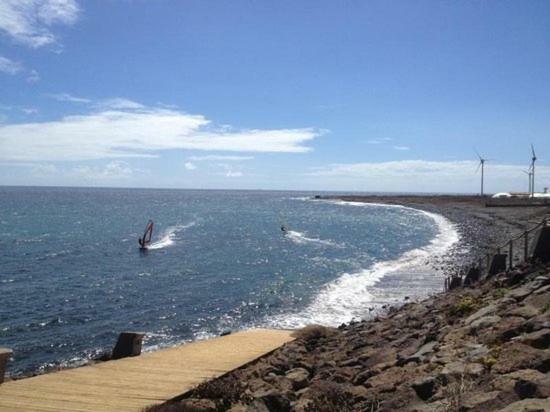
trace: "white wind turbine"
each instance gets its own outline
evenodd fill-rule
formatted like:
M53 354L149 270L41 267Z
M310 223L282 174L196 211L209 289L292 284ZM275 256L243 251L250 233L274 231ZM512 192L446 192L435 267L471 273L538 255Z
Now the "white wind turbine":
M537 159L533 144L531 144L532 156L531 169L530 167L531 177L531 187L530 196L534 198L535 188L535 163Z
M484 168L485 162L491 160L489 159L484 158L476 151L477 156L478 156L480 161L476 169L476 174L481 167L481 185L480 196L483 197L484 195Z

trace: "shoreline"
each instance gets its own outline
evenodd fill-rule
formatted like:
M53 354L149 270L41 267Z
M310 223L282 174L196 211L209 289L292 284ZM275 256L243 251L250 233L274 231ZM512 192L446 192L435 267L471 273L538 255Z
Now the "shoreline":
M477 411L518 410L531 406L536 410L550 410L550 307L550 265L524 263L513 270L482 281L469 288L461 288L445 293L438 293L419 302L409 302L400 307L392 307L384 314L369 320L353 321L335 329L313 325L298 332L298 339L243 370L235 371L223 378L207 382L185 395L183 401L152 407L151 411L190 411L200 405L234 412L335 410L406 411L429 412L459 410ZM482 253L530 226L549 212L545 208L485 208L478 197L466 196L423 197L415 196L335 196L327 199L396 204L440 214L456 224L462 235L462 241L442 259L432 263L456 273L476 261Z

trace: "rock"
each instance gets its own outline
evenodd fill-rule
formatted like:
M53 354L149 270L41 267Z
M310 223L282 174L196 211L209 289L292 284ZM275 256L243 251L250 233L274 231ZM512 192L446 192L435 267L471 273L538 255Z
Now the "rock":
M313 410L314 405L314 401L311 399L305 398L301 398L294 404L292 408L294 412L308 412Z
M521 301L533 292L533 289L529 287L525 286L521 287L513 290L506 295L506 296L515 300L516 301Z
M501 317L499 316L487 316L479 318L471 323L470 326L471 331L475 331L488 328L496 324L501 321Z
M309 383L309 373L306 369L302 368L296 368L290 370L286 373L286 377L292 384L293 390L299 390L305 388Z
M355 385L360 385L362 384L370 378L375 375L375 372L369 369L361 372L357 374L353 381L354 386Z
M522 369L535 369L545 373L550 369L550 353L547 351L537 349L522 343L512 341L503 345L499 356L497 362L493 365L492 370L498 373L503 374Z
M550 329L542 329L519 337L518 341L538 349L547 349L550 345Z
M429 377L413 382L411 386L419 397L423 400L427 400L432 397L435 392L435 379L432 377Z
M489 392L479 392L469 393L464 396L461 406L461 410L476 412L480 412L490 410L496 410L499 406L503 406L502 402L499 401L500 391L491 391Z
M464 351L466 359L471 362L477 362L485 357L489 354L489 350L486 345L474 343L466 343Z
M216 412L217 408L216 404L213 400L207 399L203 399L190 398L180 401L180 408L181 412Z
M465 375L472 376L476 377L482 375L485 369L483 365L479 363L466 363L459 361L455 361L447 364L440 373L441 377L448 381L448 377L461 377Z
M518 316L527 319L537 316L539 312L536 308L530 305L525 305L513 309L506 312L505 313L506 316Z
M550 411L550 399L549 398L545 399L526 399L514 402L499 410L499 412L545 412Z
M528 397L524 395L533 393L536 395L530 397L550 397L550 376L533 369L525 369L503 375L497 375L493 384L496 389L511 393L515 392L521 397Z
M514 386L514 390L519 397L521 399L539 397L537 385L532 382L521 379L516 382Z
M369 399L369 392L364 386L360 385L357 385L345 388L345 393L349 396L353 398L355 402L359 402L364 401Z
M391 392L395 391L396 387L411 378L415 379L414 375L418 375L418 371L414 367L410 367L411 363L403 367L394 367L384 370L379 374L372 377L365 382L365 386L372 389L377 392ZM422 376L416 376L416 379L420 379Z
M428 343L427 343L420 347L417 352L407 358L406 361L408 362L412 361L413 362L423 362L427 355L433 353L434 348L438 345L438 341L433 341Z
M262 401L270 412L286 412L290 411L290 403L289 399L285 397L278 391L274 389L269 390L261 390L254 393L252 395L253 398Z
M480 309L465 319L465 324L468 325L480 318L496 313L498 309L496 305L492 304L490 304Z

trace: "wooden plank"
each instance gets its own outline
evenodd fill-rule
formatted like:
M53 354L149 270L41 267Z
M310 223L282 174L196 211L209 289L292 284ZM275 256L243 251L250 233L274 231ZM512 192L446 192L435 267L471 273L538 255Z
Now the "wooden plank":
M138 357L115 360L4 383L0 387L0 411L19 411L40 412L63 411L87 412L94 411L138 411L147 406L173 398L186 392L208 378L220 376L268 353L292 339L292 331L260 329L253 329L221 337L157 351L145 353Z

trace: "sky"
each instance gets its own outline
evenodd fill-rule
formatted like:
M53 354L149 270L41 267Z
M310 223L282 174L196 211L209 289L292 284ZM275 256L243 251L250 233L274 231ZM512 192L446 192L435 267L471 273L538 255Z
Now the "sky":
M532 143L536 152L536 190L550 185L550 1L443 1L323 1L99 0L0 0L0 185L151 187L205 189L327 190L391 192L479 192L478 151L485 159L486 192L526 191Z

